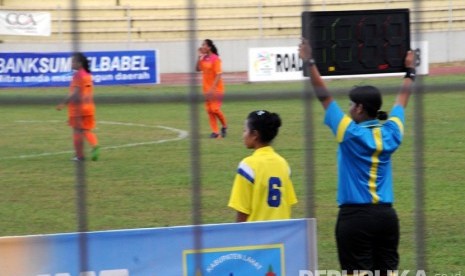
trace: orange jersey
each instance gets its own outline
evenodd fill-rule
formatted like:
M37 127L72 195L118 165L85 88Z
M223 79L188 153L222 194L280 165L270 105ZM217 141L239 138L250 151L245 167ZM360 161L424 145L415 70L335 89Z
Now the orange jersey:
M202 70L203 76L202 80L203 88L203 92L207 92L211 90L213 84L218 74L222 74L222 65L221 60L218 56L214 54L210 54L209 56L205 56L202 60L199 61L199 68L201 72ZM214 90L214 92L224 92L224 86L222 78L220 77Z
M77 87L77 94L69 100L68 107L68 113L69 117L84 116L95 115L95 106L93 98L93 85L91 73L86 72L83 68L74 73L70 88L70 94L73 94Z

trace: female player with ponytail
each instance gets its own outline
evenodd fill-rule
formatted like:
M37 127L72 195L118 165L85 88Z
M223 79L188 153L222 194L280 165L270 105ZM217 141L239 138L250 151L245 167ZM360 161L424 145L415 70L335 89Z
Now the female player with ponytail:
M258 110L250 113L247 118L243 132L243 138L245 146L249 149L254 149L253 154L243 159L239 164L233 186L228 206L237 211L236 222L291 219L291 207L298 202L291 179L291 170L286 160L271 148L271 143L278 134L278 130L281 125L281 120L278 114L269 112L265 110Z
M196 67L197 71L202 72L202 77L203 91L205 98L205 107L209 118L209 122L212 132L209 138L216 138L225 137L227 133L227 124L226 119L221 109L222 101L224 93L224 86L222 78L222 64L216 47L212 40L206 38L198 50L198 59ZM219 120L222 126L221 130L219 130L217 119Z
M75 70L70 87L70 91L68 95L56 108L58 110L62 110L66 104L68 107L68 123L73 129L73 142L75 150L75 157L71 160L78 161L84 161L84 146L83 142L85 138L92 147L92 153L91 160L96 161L99 156L99 149L97 137L92 131L95 127L95 106L93 96L93 84L92 77L87 58L83 53L74 53L72 57L72 69Z

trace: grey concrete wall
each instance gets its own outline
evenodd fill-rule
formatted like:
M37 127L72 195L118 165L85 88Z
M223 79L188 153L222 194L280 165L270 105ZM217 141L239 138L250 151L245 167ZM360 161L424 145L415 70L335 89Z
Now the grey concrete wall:
M200 46L201 40L200 38L194 49L189 49L189 42L131 42L109 43L83 43L80 47L81 51L129 50L142 50L157 49L159 54L160 68L160 73L188 73L192 68L191 64L196 58L196 49ZM242 72L247 71L248 65L248 49L255 47L282 47L293 46L297 47L299 39L267 39L221 40L215 41L223 61L223 70L226 72ZM412 41L423 40L428 41L428 57L430 63L444 63L465 61L465 52L460 45L465 45L465 31L457 31L455 32L429 32L416 35L412 35ZM72 45L69 43L20 43L16 44L8 43L0 43L0 52L47 52L72 51Z

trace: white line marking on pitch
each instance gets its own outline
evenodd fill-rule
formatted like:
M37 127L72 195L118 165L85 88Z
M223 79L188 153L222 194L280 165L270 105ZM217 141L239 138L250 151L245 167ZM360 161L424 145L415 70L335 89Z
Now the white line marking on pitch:
M114 125L131 126L136 127L155 128L159 128L168 130L177 133L177 137L170 139L166 139L128 144L112 146L107 146L101 147L101 149L108 150L140 146L153 144L157 144L174 141L178 141L184 139L188 136L188 132L184 130L159 125L153 126L143 124L127 123L121 122L101 121L96 122L100 124ZM60 151L58 152L49 152L34 154L23 155L6 157L0 157L0 160L13 159L19 159L35 157L50 156L54 155L69 154L75 151ZM20 120L14 122L21 123L60 123L65 122L58 120L42 120L44 121L36 120Z

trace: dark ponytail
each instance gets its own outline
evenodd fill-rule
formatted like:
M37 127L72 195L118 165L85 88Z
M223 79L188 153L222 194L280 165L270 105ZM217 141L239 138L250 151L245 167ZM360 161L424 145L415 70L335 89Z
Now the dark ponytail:
M381 111L381 110L377 112L377 119L382 120L387 120L388 117L388 113L384 111Z
M89 62L87 58L84 54L80 52L77 52L73 54L73 58L78 62L81 63L83 68L86 72L91 73Z
M213 42L213 41L209 39L205 39L205 43L209 46L211 50L215 55L219 56L218 50L217 48Z
M250 113L247 118L247 122L249 130L256 130L259 134L259 138L262 143L269 143L278 135L278 130L282 123L280 116L276 113L271 113L265 110L258 110Z

